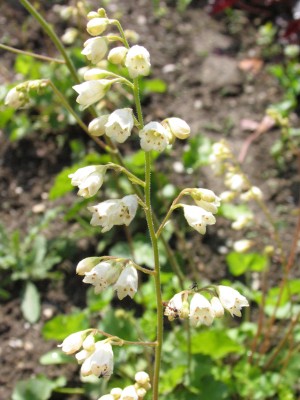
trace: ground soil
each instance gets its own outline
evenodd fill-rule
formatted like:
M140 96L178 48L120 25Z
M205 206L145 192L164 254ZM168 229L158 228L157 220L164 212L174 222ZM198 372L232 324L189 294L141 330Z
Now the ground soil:
M239 61L254 57L261 59L260 50L256 44L256 25L242 14L238 22L239 29L234 33L230 33L230 23L224 18L212 19L203 7L206 2L197 2L180 15L173 6L166 6L160 17L153 13L152 2L148 0L129 0L121 2L113 0L108 3L107 11L111 15L118 13L121 17L123 25L138 32L141 42L151 52L152 76L165 80L168 86L167 94L148 96L145 108L146 121L156 120L175 115L184 119L190 124L194 136L201 132L214 141L226 136L237 155L250 132L241 131L241 120L246 119L259 122L263 117L267 106L281 99L282 94L276 81L267 71L268 61L256 73L242 71L239 67ZM0 219L8 230L19 229L24 232L35 216L40 204L42 210L51 206L51 202L47 200L47 194L57 173L71 163L68 145L59 147L54 133L42 138L39 132L33 132L20 141L11 143L1 131L1 147L0 191L1 201ZM12 298L1 305L0 316L1 323L0 332L1 337L0 354L1 363L0 398L8 399L16 382L39 373L44 373L50 377L56 377L62 373L72 381L76 381L76 365L61 368L42 367L38 361L39 357L56 346L55 342L45 342L41 337L40 330L45 320L58 313L67 312L72 308L69 281L73 289L78 281L71 280L69 272L68 281L53 284L47 281L41 283L43 312L42 320L32 326L22 318L18 293L22 287L14 285L8 289L12 291ZM243 167L252 182L262 188L271 211L279 219L284 219L290 227L285 236L286 246L292 241L294 221L291 211L299 201L299 187L296 160L291 157L288 167L280 172L269 154L270 147L281 133L275 128L261 136L250 148ZM224 260L224 251L240 234L229 232L227 222L220 222L219 226L210 230L204 241L201 252L191 237L188 247L192 254L191 258L202 276L215 280L227 276ZM6 2L1 8L1 25L5 27L12 46L32 50L53 56L56 52L50 42L16 2ZM194 184L212 189L218 193L224 190L221 181L215 179L208 167L192 176L174 171L174 164L161 158L161 167L170 172L173 183L183 186ZM3 82L13 80L13 56L5 52L1 69ZM40 2L42 11L55 26L56 30L61 34L66 23L60 23L57 16L45 2ZM70 262L57 267L68 274L70 268L80 257L78 252ZM184 145L177 143L173 153L175 162L184 150ZM66 205L71 204L73 196L68 196L62 200ZM82 253L87 246L84 240L81 244ZM18 27L25 22L25 29L21 32ZM296 124L298 119L296 114L293 118Z

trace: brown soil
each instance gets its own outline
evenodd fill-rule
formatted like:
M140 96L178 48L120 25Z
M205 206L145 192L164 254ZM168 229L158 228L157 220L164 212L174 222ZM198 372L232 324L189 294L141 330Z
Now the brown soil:
M140 44L145 45L150 52L153 69L152 76L167 81L168 91L163 95L154 94L147 98L146 111L146 121L155 120L175 115L184 118L190 125L195 136L199 131L215 141L225 136L238 153L249 134L240 130L240 121L245 118L256 121L261 120L268 105L279 100L281 96L276 80L269 75L266 65L256 74L242 72L238 67L238 61L261 54L255 43L256 28L243 16L240 21L240 30L234 34L229 34L225 19L214 20L205 12L202 1L180 14L172 7L166 9L166 14L159 18L154 15L149 0L128 0L124 2L109 1L107 11L110 15L117 11L121 14L123 26L135 30L140 36ZM0 151L1 158L0 185L1 202L0 219L9 231L17 228L24 231L35 218L34 207L42 203L46 208L51 205L45 195L49 190L57 173L65 166L70 165L70 150L67 144L61 148L57 145L56 134L45 137L33 132L19 142L10 143L2 131ZM41 338L40 329L50 315L69 311L72 306L69 283L69 279L73 289L79 281L72 278L71 267L81 258L78 251L69 263L56 267L67 274L68 280L59 284L48 282L40 284L42 291L43 316L41 321L31 326L22 319L18 297L19 286L12 286L13 298L2 305L0 312L1 328L0 357L1 361L0 398L8 399L16 382L42 372L51 377L59 376L62 372L70 379L76 380L75 366L59 368L41 366L38 361L39 357L56 346L55 342L46 342ZM290 224L290 229L285 238L287 244L292 241L294 219L291 214L299 199L299 181L296 177L296 161L291 159L288 169L279 174L274 161L269 154L270 147L280 134L277 128L263 135L251 146L243 167L253 183L262 188L272 212L277 213L275 218L284 219ZM44 38L36 23L31 21L21 7L15 8L15 2L6 2L1 8L1 18L12 46L31 50L54 56L55 52L50 42ZM227 276L221 247L239 238L239 234L228 231L226 222L220 222L219 226L212 228L204 239L204 249L201 254L192 241L188 246L193 252L193 259L202 275L214 280ZM160 164L171 173L173 182L183 187L193 184L209 188L217 192L225 190L221 182L213 177L209 168L201 169L201 175L193 176L175 173L172 165L162 159ZM4 53L1 71L5 81L14 80L12 71L13 57ZM58 32L62 33L62 25L49 9L47 16L56 26ZM175 146L174 157L179 157L185 147L179 143ZM19 30L19 25L27 20L25 32ZM68 195L62 202L71 204L73 197ZM87 243L82 243L81 250L85 249ZM58 229L68 229L66 225ZM45 8L41 2L43 13Z

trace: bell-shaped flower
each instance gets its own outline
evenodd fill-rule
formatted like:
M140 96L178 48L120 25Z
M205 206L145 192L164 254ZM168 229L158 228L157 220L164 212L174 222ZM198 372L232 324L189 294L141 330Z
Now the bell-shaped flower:
M102 185L104 180L104 177L108 167L107 165L93 165L78 169L75 173L69 175L69 178L71 178L71 184L74 186L78 186L79 190L78 195L85 198L89 198L95 195Z
M78 351L82 346L84 340L87 335L87 331L85 329L84 331L80 331L72 334L68 336L64 340L61 345L57 347L61 347L62 351L67 354L72 354Z
M163 121L162 120L162 125L168 130L169 130L172 135L177 138L183 140L188 138L190 134L190 128L188 124L183 120L179 118L175 117L170 117L172 118L168 118Z
M122 394L120 398L120 400L138 400L139 398L138 394L137 393L136 389L134 385L130 385L130 386L125 387L122 392Z
M173 296L168 303L168 304L165 309L164 315L166 315L170 321L174 320L174 319L179 317L181 319L187 318L189 315L189 305L185 295L185 291L178 293Z
M212 324L214 317L214 312L210 303L204 296L199 293L195 293L192 298L190 304L190 320L192 325L194 326L198 326L202 324L206 325L208 326Z
M212 309L216 318L219 318L223 316L224 314L224 308L218 297L214 296L215 297L212 297L211 301L210 301Z
M100 35L105 31L107 27L110 22L109 19L105 18L93 18L89 20L87 24L87 29L88 33L92 36L96 36Z
M76 273L79 275L85 275L85 273L90 272L100 261L100 257L89 257L80 261L77 265L76 269Z
M120 274L121 270L121 264L117 263L118 262L107 260L109 261L103 261L96 265L90 272L86 272L83 281L84 283L88 283L93 285L95 289L95 293L98 294L110 285L114 284L117 280Z
M111 344L104 341L99 342L95 343L95 350L83 363L81 367L81 375L84 376L94 375L105 379L109 379L113 372L113 353Z
M138 133L141 139L141 147L144 151L148 151L155 150L161 152L167 147L169 141L168 140L169 134L166 130L160 123L156 122L151 122L146 124L144 128Z
M86 56L88 60L89 60L94 64L96 64L102 60L105 56L107 52L108 48L108 42L106 38L100 37L96 37L98 38L91 38L87 40L84 44L84 48L81 53L82 54Z
M119 143L123 143L131 135L131 131L134 125L134 122L132 109L128 108L118 109L109 115L107 123L105 125L105 129L106 135L114 140Z
M108 115L103 115L94 119L89 123L88 128L89 133L93 136L99 137L105 134L105 124L107 123L109 115L107 114Z
M201 207L195 206L185 205L183 206L184 210L184 215L189 225L196 230L201 234L205 234L207 225L211 225L215 224L216 220L212 213L205 210Z
M104 79L97 80L87 81L80 84L73 86L73 89L80 95L75 99L78 103L86 108L103 98L109 89L111 85L111 81Z
M128 52L128 50L126 47L122 46L118 46L110 50L109 54L108 55L108 61L114 64L124 64L126 56Z
M125 224L127 226L130 224L136 213L137 208L138 204L137 199L135 195L128 195L121 199L108 200L100 203L96 206L88 207L88 210L93 213L91 221L91 226L101 226L103 233L108 231L115 225L121 225Z
M198 206L209 212L213 213L213 214L217 213L218 209L220 205L220 197L216 196L214 192L208 189L200 188L198 189L193 189L191 193L191 195L193 198L197 206Z
M230 287L221 285L217 287L217 291L219 296L220 301L225 309L229 311L232 316L237 315L235 316L241 317L241 311L242 307L248 307L249 305L248 300L236 290Z
M132 263L128 263L127 265L121 273L117 281L114 286L115 291L116 290L118 298L121 300L125 297L128 296L133 297L137 291L138 287L138 277L137 270L130 264Z
M145 76L149 75L151 66L150 61L150 55L148 51L145 47L137 45L133 45L128 51L125 61L125 66L127 67L129 74L131 78L136 78L139 76Z

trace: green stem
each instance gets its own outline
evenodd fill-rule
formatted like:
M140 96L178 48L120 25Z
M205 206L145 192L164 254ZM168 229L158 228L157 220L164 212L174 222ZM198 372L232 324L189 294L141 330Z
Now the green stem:
M154 371L153 378L153 400L158 400L159 386L159 377L160 371L163 336L163 311L160 276L160 266L158 246L152 214L151 203L151 152L145 152L145 186L144 190L145 196L145 205L146 203L145 213L147 222L152 245L154 261L154 266L155 276L154 274L156 296L157 310L157 334L156 341L157 345L155 349ZM138 120L142 128L143 126L143 119L141 105L139 95L139 83L138 78L134 78L134 95Z
M52 28L43 17L31 4L28 0L20 0L20 2L23 6L39 23L43 29L50 38L64 59L67 66L73 78L76 83L81 83L78 77L77 72L71 60L67 54L66 50L59 38L56 34Z
M0 49L6 50L16 54L20 54L32 57L38 59L43 60L41 61L54 62L60 64L65 64L65 61L59 59L46 56L37 54L32 52L26 51L2 44L0 44Z

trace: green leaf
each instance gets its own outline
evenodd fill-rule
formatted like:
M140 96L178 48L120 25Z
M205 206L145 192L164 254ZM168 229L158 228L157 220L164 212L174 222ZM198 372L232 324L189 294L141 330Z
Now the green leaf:
M22 380L17 383L12 395L12 400L46 400L50 399L52 391L56 388L64 386L66 384L66 380L64 377L60 377L55 380L49 380L46 376L42 375L37 375L39 376L26 380Z
M167 369L162 375L161 373L160 384L160 389L161 393L166 394L173 392L176 387L182 383L186 372L186 368L188 368L184 365L180 365L173 368L169 369Z
M241 275L248 271L258 271L258 272L262 271L266 268L268 264L268 260L267 256L257 253L252 253L244 254L236 252L232 252L227 255L226 260L230 271L232 275L237 276Z
M165 93L167 89L167 85L166 82L160 79L145 79L141 81L140 89L142 93L142 95L153 93Z
M45 365L62 364L69 363L73 363L74 361L74 357L65 354L60 350L53 350L48 352L41 356L39 360L40 364Z
M224 358L227 355L231 353L242 353L244 350L242 346L236 342L229 338L226 332L219 330L207 330L194 334L192 337L192 354L205 354L210 356L214 359Z
M183 155L183 161L185 168L190 168L194 169L209 164L209 157L212 151L212 145L211 140L204 136L200 134L190 139L186 150Z
M220 206L218 214L230 220L235 220L242 216L251 216L252 214L250 210L247 205L235 205L227 203L225 203Z
M21 308L24 318L31 323L35 323L39 319L41 310L40 300L40 296L38 291L35 285L31 282L27 282L21 299Z
M45 323L44 328L43 326L42 332L44 339L49 340L54 340L61 341L65 339L69 335L75 332L87 329L89 328L89 324L88 320L86 316L83 312L74 312L73 314L67 315L58 315L49 321Z

